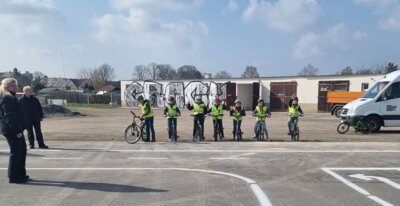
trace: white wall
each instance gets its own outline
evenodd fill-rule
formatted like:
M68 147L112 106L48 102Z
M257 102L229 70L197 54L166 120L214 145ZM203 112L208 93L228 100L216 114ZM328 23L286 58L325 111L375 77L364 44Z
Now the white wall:
M252 103L253 95L252 97L253 88L253 84L237 84L236 87L236 94L237 98L241 100L242 104L243 107L247 110L251 110L252 108Z
M203 82L208 83L211 81L218 83L223 83L229 81L237 84L237 94L238 98L242 100L243 104L247 106L251 107L252 103L252 86L253 82L259 82L260 80L261 86L260 93L262 98L267 102L271 101L270 100L270 84L273 82L289 82L296 81L298 84L297 90L297 94L301 102L301 103L312 104L318 105L318 85L319 81L350 81L350 91L361 91L361 83L369 83L369 88L371 88L375 82L374 80L378 81L384 77L384 75L370 75L362 76L357 75L353 76L328 76L306 77L282 77L260 78L248 79L250 78L240 79L241 78L233 79L226 79L218 80L214 79L210 80L203 80ZM121 101L123 106L125 106L124 92L126 85L130 85L133 81L121 81ZM164 88L170 81L156 81L162 83ZM185 87L190 81L188 80L183 80ZM141 80L140 83L144 83Z

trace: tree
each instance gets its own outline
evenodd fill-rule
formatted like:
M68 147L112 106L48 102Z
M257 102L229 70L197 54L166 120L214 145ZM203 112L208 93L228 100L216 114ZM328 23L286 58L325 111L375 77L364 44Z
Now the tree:
M399 66L394 64L393 62L389 62L387 66L386 66L384 70L385 70L384 72L385 74L393 72L399 70Z
M148 78L148 71L146 66L144 65L137 65L136 67L135 65L134 71L132 75L133 76L133 80L147 80Z
M257 70L258 70L257 67L253 66L247 66L245 70L241 76L246 78L246 77L250 78L254 78L259 77L259 74Z
M316 76L318 73L319 69L316 67L310 64L309 64L303 68L298 74L298 76L309 77Z
M171 65L167 64L158 64L157 67L157 79L166 80L171 80L176 79L177 73L176 71Z
M109 82L115 79L115 77L116 77L114 68L112 67L108 64L102 64L102 65L98 67L96 72L99 77L98 77L102 82L103 83L107 84Z
M158 77L158 67L156 66L159 66L155 63L152 63L147 66L148 74L149 79L156 80Z
M177 73L177 78L180 79L202 79L203 77L201 73L195 66L191 65L185 65L178 68Z
M219 79L227 79L232 78L232 75L228 72L224 70L222 71L221 71L215 74L214 78Z
M37 92L42 89L45 88L44 80L46 76L41 72L37 71L33 73L33 80L31 84L32 90L33 92Z
M338 74L343 75L353 75L353 71L351 67L349 66L345 67L347 68L342 69L340 73Z

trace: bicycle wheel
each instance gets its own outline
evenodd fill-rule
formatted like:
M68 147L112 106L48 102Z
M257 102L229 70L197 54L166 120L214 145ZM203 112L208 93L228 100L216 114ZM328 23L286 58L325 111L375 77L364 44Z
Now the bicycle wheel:
M347 133L350 127L350 125L344 122L343 122L339 124L337 128L337 132L340 134L344 134Z
M196 126L195 139L194 139L196 142L201 141L201 134L199 133L201 133L199 125L197 124Z
M300 131L298 126L294 127L296 128L295 131L295 141L297 141L298 143L300 135Z
M139 128L137 126L133 127L133 125L129 125L125 130L125 135L124 133L125 139L125 141L130 144L133 144L139 141L141 136L141 132Z

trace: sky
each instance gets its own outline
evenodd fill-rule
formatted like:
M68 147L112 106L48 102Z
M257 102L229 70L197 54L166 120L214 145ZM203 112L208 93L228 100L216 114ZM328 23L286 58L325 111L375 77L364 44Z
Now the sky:
M215 73L224 69L234 76L240 76L247 65L257 66L261 76L295 75L306 65L311 64L319 68L319 74L332 74L350 65L354 69L386 62L400 63L400 0L213 0L18 0L0 0L0 71L10 70L15 67L23 71L40 71L52 77L76 77L80 68L94 68L106 62L116 69L117 79L131 79L134 66L141 64L146 65L153 62L160 64L170 64L176 68L186 64L194 65L202 72Z

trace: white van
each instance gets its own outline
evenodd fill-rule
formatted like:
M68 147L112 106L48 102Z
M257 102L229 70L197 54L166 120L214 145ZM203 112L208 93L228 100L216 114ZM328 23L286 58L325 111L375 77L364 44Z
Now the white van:
M382 126L387 127L400 127L400 70L388 74L381 80L368 90L364 97L349 103L344 106L341 115L341 119L347 122L351 125L356 125L361 120L367 123L372 132L378 132Z

